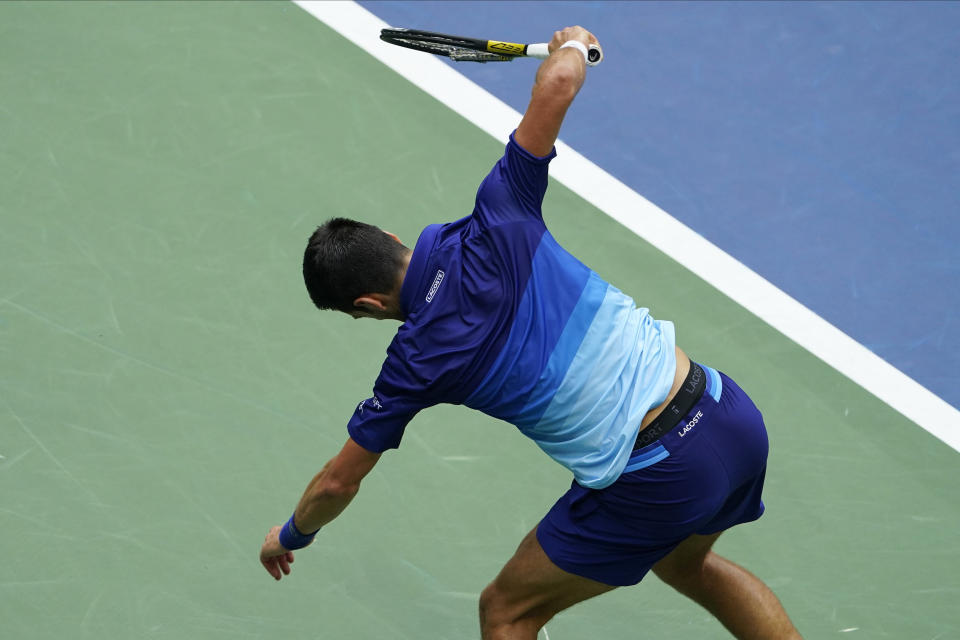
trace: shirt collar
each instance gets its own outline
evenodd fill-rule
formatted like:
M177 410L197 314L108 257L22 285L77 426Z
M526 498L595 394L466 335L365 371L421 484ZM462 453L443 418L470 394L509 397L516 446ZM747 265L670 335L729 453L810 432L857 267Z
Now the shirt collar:
M423 229L416 243L401 287L400 298L401 309L405 318L409 317L424 299L420 294L427 295L424 286L427 266L429 257L432 252L442 224L432 224Z

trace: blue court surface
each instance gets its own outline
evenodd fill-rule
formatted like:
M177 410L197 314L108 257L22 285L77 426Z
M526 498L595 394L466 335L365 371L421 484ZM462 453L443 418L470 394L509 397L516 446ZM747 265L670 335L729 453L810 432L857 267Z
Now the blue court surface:
M620 2L362 2L363 6L392 25L519 42L546 41L555 29L577 23L593 31L605 47L605 61L591 73L563 128L562 138L581 153L955 407L960 408L960 135L960 3ZM514 64L456 64L456 69L522 113L529 90L529 74L517 71Z

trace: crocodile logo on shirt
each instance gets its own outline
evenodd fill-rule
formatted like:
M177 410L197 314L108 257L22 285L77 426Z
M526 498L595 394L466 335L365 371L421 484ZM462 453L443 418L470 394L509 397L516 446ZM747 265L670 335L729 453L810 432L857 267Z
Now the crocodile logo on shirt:
M378 397L374 396L370 398L359 403L357 409L358 413L362 415L364 410L365 406L369 404L372 408L379 411L383 409L382 404Z

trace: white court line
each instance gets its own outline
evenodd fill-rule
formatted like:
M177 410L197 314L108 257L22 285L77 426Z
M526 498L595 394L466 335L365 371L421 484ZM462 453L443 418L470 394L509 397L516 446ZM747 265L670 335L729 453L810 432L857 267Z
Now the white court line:
M575 193L689 269L754 314L956 450L960 452L960 415L959 411L729 255L558 140L557 157L551 164L551 175ZM299 6L504 144L522 115L433 56L389 45L379 40L379 31L388 24L354 2L294 0Z

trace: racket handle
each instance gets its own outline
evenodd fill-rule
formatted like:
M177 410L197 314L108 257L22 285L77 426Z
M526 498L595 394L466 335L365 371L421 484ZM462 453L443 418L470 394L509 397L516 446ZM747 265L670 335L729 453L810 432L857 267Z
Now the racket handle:
M527 45L526 56L542 59L546 59L549 55L548 43L536 43ZM602 49L598 45L590 44L588 50L588 57L587 66L596 66L602 61L603 57Z
M588 55L587 66L596 66L602 62L603 58L603 54L602 49L599 45L591 44L588 48Z

